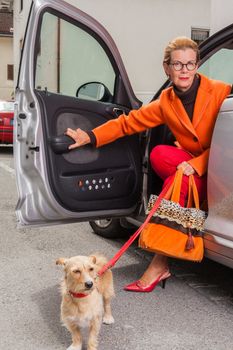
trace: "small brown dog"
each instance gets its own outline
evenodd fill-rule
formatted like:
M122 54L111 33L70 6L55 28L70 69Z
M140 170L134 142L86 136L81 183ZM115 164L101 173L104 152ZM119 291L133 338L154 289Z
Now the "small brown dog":
M61 320L72 335L72 343L67 350L82 350L82 340L81 329L85 327L89 327L89 334L87 346L87 350L97 350L99 333L102 322L106 324L111 324L115 322L111 311L111 299L114 295L113 279L111 270L106 271L102 276L98 277L98 271L104 266L107 261L105 257L98 254L88 256L77 256L69 258L59 258L55 263L64 266L64 271L65 275L61 285L62 300L61 309Z

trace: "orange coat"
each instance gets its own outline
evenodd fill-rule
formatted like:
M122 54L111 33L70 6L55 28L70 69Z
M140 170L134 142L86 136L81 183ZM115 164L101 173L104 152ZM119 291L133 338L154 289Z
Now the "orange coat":
M226 96L230 94L231 85L215 80L210 79L200 74L200 85L197 93L192 122L186 112L181 101L175 93L172 87L163 90L158 100L152 102L147 105L142 107L138 110L133 110L127 115L122 115L116 119L111 120L104 124L92 130L96 138L96 147L99 147L126 135L131 135L162 124L167 124L173 134L181 147L191 153L193 157L189 162L201 177L207 170L210 144L215 123L220 107Z

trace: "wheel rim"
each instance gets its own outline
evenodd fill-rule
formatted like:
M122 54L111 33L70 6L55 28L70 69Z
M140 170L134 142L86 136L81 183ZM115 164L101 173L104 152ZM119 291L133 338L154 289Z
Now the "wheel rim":
M98 227L102 228L106 228L111 224L112 220L113 219L103 219L101 220L95 220L94 222Z

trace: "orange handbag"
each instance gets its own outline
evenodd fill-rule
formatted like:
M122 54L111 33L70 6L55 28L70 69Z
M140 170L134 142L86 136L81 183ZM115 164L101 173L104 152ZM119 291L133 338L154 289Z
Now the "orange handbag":
M189 191L187 205L186 207L182 207L179 203L180 193L183 174L181 170L177 170L174 180L161 202L158 208L153 214L149 222L142 231L139 238L139 245L142 249L171 257L188 260L201 262L204 254L203 233L203 227L207 214L199 208L199 197L194 178L193 175L189 176ZM154 195L151 195L148 205L148 214L156 203L158 196Z

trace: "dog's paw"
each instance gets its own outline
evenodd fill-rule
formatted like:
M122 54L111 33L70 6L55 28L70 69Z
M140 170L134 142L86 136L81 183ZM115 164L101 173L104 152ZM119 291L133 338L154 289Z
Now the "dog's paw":
M71 345L66 349L69 350L82 350L82 345L75 346Z
M106 315L108 316L104 316L103 319L103 323L106 324L113 324L115 322L113 316L111 315Z

